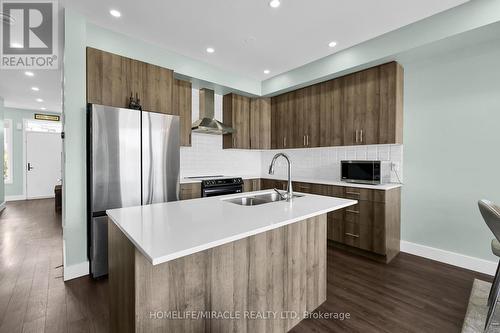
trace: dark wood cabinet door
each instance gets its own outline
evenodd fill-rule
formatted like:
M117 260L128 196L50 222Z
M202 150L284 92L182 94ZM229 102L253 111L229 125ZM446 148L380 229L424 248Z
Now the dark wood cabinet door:
M288 115L287 111L288 107L288 94L283 94L271 99L271 110L272 124L271 141L273 149L283 149L287 147L287 131L286 127L288 123ZM288 142L289 144L289 137Z
M87 48L87 102L91 103L123 108L128 107L128 103L130 94L130 76L128 72L128 59L114 54L91 48Z
M233 134L233 147L241 149L250 149L250 98L233 94L233 125L237 132Z
M342 82L343 86L342 89L343 93L342 109L343 145L345 146L358 144L359 138L357 126L355 123L357 116L360 112L359 108L358 97L360 94L360 76L352 74L343 78Z
M127 108L129 104L129 100L131 95L139 98L144 110L163 113L172 114L173 76L173 71L169 69L164 68L99 50L91 48L87 48L87 102L117 107Z
M342 90L343 86L341 77L337 79L328 81L321 84L320 89L320 117L319 115L320 143L320 147L337 146L341 146L343 143L343 121L342 117L343 99L342 101L343 95Z
M271 98L254 98L250 100L250 149L271 149Z
M304 120L304 134L306 138L305 142L305 146L309 148L314 147L319 147L321 139L320 123L321 111L320 113L321 93L321 86L317 84L307 88L304 99L303 108L303 112L305 113Z
M380 99L379 68L375 67L360 72L349 75L343 78L343 103L342 118L344 129L343 141L344 145L355 145L378 144L378 138Z
M404 72L402 66L395 62L392 62L379 66L380 84L380 106L379 115L380 119L379 124L378 143L381 144L403 143L403 102Z
M169 69L163 68L158 66L145 63L141 63L142 71L142 90L139 95L143 109L146 111L151 111L168 114L173 114L172 106L173 98L173 71Z
M201 197L201 183L189 183L185 184L181 184L180 187L180 200L185 200L199 198Z
M355 127L358 131L359 140L358 144L364 145L369 144L376 144L379 142L378 138L380 103L379 67L368 69L357 74L360 76L360 94L358 97L358 101L359 105L356 110Z
M223 148L225 149L229 148L250 149L250 98L231 93L223 96L223 122L227 125L232 127L236 131L233 133L224 135L223 142Z
M191 82L176 79L174 80L173 99L173 103L172 114L179 115L180 117L180 142L181 146L191 146L191 136L192 114L192 87Z

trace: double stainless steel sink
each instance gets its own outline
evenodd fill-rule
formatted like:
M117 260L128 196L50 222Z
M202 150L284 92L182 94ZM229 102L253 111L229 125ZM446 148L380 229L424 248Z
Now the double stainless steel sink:
M224 199L224 201L244 206L254 206L269 203L280 201L287 201L284 197L285 194L281 195L275 192L273 193L267 193L254 195L246 197L241 197L228 199ZM303 197L305 195L294 194L292 198Z

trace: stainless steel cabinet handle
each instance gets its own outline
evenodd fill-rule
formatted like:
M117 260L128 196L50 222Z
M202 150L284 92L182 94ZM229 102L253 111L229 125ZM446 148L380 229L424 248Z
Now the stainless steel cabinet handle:
M363 130L360 130L360 142L363 143Z
M284 137L283 141L284 139L284 147L286 147L286 137Z
M351 192L347 191L346 194L349 195L358 195L359 197L360 193L355 192Z
M360 212L359 211L351 210L347 209L346 212L355 214L359 214Z
M303 139L303 146L306 146L306 137L304 134Z
M233 137L233 148L237 147L236 146L236 139L237 138Z
M357 144L359 139L358 138L358 130L356 130L356 136L355 141Z
M308 147L309 145L309 135L307 135L307 138L306 143Z
M359 238L359 235L354 234L350 233L345 233L345 235L356 238Z

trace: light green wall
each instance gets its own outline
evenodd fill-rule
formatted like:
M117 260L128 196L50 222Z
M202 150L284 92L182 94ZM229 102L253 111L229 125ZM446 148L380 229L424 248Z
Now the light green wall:
M17 124L23 125L23 119L33 119L36 112L32 110L17 109L4 107L4 119L12 119L12 143L13 157L12 162L13 180L12 184L5 184L5 196L17 196L24 195L24 186L23 175L24 171L23 162L23 129L17 129Z
M2 156L3 158L4 152L4 128L3 119L4 111L4 100L1 96L0 99L0 156ZM4 202L5 202L4 177L3 179L4 167L3 163L4 162L0 163L0 204Z
M483 197L500 203L500 130L500 67L498 63L500 56L500 39L405 63L404 146L404 183L402 199L402 239L411 242L493 261L489 242L493 237L478 212L477 201Z

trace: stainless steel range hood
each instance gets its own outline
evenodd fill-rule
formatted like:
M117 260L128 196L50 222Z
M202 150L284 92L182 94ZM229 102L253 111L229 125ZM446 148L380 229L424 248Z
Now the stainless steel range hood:
M214 91L207 89L200 89L199 94L199 115L200 119L196 121L192 124L192 132L220 135L233 133L236 131L230 127L215 119L214 118Z

